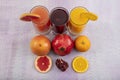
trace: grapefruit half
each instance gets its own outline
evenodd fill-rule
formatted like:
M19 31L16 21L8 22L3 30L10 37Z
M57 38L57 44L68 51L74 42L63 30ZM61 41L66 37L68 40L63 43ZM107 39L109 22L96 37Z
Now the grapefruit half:
M38 56L35 61L35 67L37 70L38 71L42 73L46 73L47 72L51 69L52 63L52 61L50 57L48 56Z

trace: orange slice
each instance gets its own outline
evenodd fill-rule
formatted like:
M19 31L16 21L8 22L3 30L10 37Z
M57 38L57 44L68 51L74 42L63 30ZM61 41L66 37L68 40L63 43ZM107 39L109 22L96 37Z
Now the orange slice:
M81 56L78 56L74 58L72 64L73 70L79 73L82 72L83 72L87 71L88 67L88 62L85 58Z
M33 19L39 19L41 17L39 15L31 13L24 13L20 16L20 20L27 21L31 21Z

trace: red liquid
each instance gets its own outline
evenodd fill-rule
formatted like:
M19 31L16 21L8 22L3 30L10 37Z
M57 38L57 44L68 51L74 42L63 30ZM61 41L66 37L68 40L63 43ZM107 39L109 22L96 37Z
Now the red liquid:
M30 12L31 13L40 15L40 17L41 18L32 20L33 23L36 29L40 32L47 32L50 28L50 24L49 13L47 9L48 8L46 8L42 6L37 6L33 8L32 9Z
M69 16L67 12L65 10L61 9L58 9L54 10L51 14L50 18L52 23L54 27L54 31L58 33L63 33L65 30L67 21L68 21Z

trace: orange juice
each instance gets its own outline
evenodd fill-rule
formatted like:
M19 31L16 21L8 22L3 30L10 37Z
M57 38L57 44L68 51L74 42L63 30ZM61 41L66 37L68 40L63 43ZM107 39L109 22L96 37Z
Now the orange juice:
M35 27L38 31L42 33L47 32L50 30L50 25L49 12L50 11L46 10L48 9L42 6L37 6L33 8L32 9L30 12L30 13L39 15L41 17L38 19L33 19L32 21Z
M98 17L94 14L89 12L86 8L82 7L77 7L71 10L73 11L70 12L70 16L69 27L68 27L71 33L76 34L77 34L83 31L83 30L85 26L85 23L86 25L88 21L91 20L95 21L97 18Z

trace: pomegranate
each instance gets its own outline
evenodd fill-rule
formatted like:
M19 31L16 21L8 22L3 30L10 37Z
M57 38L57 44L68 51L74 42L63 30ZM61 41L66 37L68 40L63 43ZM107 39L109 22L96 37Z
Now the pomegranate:
M59 34L57 35L56 35L52 42L52 46L55 53L61 56L64 56L70 53L74 46L74 43L70 36L69 36L66 34Z

